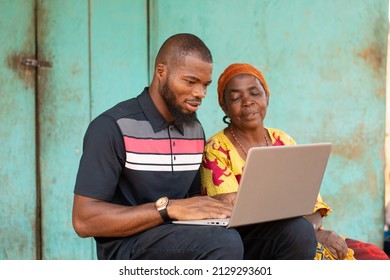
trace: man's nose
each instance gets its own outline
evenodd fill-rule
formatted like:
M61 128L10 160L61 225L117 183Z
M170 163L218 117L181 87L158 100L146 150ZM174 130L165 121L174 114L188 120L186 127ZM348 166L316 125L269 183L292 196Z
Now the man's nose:
M193 96L198 98L203 99L206 95L207 91L203 86L199 86L195 88L193 92Z

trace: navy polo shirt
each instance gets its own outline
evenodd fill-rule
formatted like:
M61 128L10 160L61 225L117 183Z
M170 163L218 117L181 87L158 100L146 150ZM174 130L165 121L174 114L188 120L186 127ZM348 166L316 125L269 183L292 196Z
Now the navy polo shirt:
M205 137L203 129L198 121L193 126L169 124L157 110L148 93L147 87L139 96L120 103L100 115L91 122L84 137L83 150L75 185L74 193L98 199L117 204L132 206L152 202L163 196L167 196L171 199L180 199L200 192L199 168L205 143Z

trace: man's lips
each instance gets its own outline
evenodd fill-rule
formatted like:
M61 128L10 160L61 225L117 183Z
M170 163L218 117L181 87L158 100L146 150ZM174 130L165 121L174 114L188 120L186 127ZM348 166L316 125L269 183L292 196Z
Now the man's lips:
M190 111L196 111L198 109L202 102L200 101L192 100L188 100L187 102L186 100L186 104L189 106L187 106Z

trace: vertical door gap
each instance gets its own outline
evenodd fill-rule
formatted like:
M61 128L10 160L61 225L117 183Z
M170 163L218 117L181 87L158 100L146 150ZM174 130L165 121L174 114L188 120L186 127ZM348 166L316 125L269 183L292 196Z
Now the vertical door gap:
M39 83L39 68L36 68L35 73L35 123L36 127L35 134L35 141L36 145L35 149L36 169L36 259L41 260L42 258L42 248L43 244L42 239L42 196L41 173L41 162L40 158L41 154L40 143L41 128L40 121L40 108L41 104L40 100ZM34 8L34 17L33 21L35 26L35 55L37 59L39 59L38 55L39 55L38 45L39 35L39 0L36 0Z

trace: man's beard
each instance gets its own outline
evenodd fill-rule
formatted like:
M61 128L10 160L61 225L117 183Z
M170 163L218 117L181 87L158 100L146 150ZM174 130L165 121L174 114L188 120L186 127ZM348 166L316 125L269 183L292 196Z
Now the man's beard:
M173 116L175 119L175 123L179 125L184 124L186 124L192 126L197 122L197 119L196 112L184 113L180 107L177 103L177 99L175 94L170 88L168 84L168 82L166 82L160 92L161 95L166 104L169 111Z

